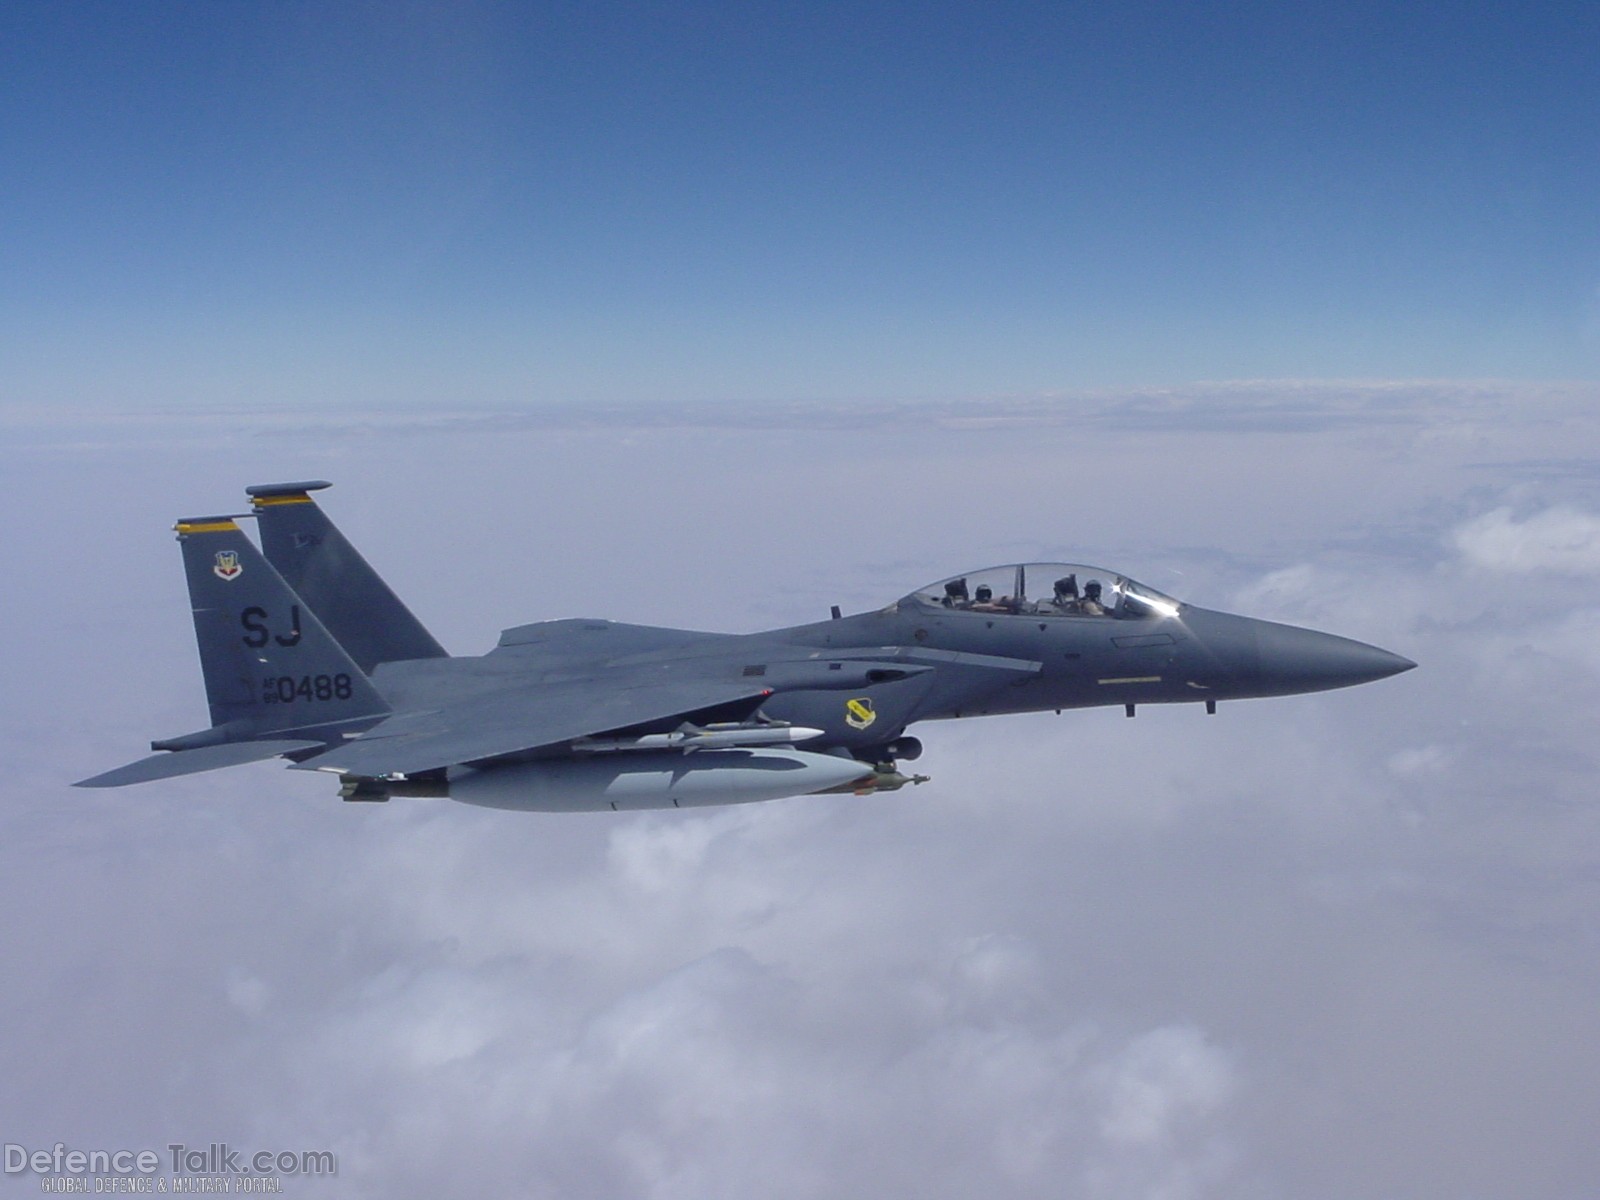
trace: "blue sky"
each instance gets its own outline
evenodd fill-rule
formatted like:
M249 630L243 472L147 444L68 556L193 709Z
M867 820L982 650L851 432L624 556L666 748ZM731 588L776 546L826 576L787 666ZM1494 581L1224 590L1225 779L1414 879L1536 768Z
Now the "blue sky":
M15 4L0 12L0 351L7 402L123 406L739 401L1016 395L1243 378L1593 378L1600 367L1600 227L1595 220L1600 16L1588 5L1343 5L1320 12L1270 5L815 4L754 6L622 4Z

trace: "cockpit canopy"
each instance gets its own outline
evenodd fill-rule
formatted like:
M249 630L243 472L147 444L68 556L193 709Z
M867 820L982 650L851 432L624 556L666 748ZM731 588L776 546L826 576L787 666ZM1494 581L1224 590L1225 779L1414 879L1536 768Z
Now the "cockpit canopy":
M1115 572L1080 564L1056 563L1027 563L995 567L951 577L918 590L899 602L899 608L924 608L1045 617L1079 617L1127 620L1177 616L1181 603Z

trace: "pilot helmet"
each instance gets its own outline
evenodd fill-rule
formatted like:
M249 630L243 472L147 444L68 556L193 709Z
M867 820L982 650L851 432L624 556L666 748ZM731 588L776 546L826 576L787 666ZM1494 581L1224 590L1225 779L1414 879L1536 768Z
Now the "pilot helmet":
M1098 600L1102 591L1102 584L1097 580L1090 580L1084 587L1084 593L1087 597Z
M975 593L975 599L979 602L988 602L992 600L993 592L989 584L981 584L977 586Z

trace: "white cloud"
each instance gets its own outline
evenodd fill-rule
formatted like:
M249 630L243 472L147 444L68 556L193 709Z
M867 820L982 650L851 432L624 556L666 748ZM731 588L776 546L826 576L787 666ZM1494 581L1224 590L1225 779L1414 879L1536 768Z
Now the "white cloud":
M1217 1132L1217 1116L1228 1105L1237 1083L1228 1055L1209 1043L1200 1031L1187 1026L1168 1026L1140 1035L1090 1075L1101 1108L1097 1126L1104 1143L1091 1157L1084 1178L1092 1195L1139 1196L1157 1200L1186 1200L1216 1193L1233 1168L1235 1152L1227 1137Z
M390 434L381 423L243 439L219 427L183 445L150 420L129 433L82 428L44 454L9 445L3 465L31 502L0 515L13 567L0 862L0 953L16 965L0 1003L0 1127L11 1141L163 1145L181 1138L337 1148L340 1195L871 1196L1205 1200L1212 1197L1488 1194L1559 1200L1600 1177L1592 1125L1600 985L1592 922L1600 607L1592 598L1594 495L1581 471L1548 482L1543 511L1451 524L1483 494L1509 496L1522 466L1482 467L1472 439L1395 437L1395 427L1444 429L1451 412L1445 387L1367 427L1361 403L1318 415L1314 396L1281 423L1257 389L1243 423L1081 422L1062 404L1049 420L955 433L905 419L866 431L644 427L624 445L614 430L493 422ZM1011 556L1171 569L1180 597L1371 639L1418 660L1420 670L1350 692L1232 705L992 719L921 728L932 784L879 798L829 797L690 813L527 818L427 801L341 807L323 780L261 767L104 795L63 786L204 719L180 579L166 528L179 513L227 509L242 482L332 476L329 507L406 599L462 652L487 644L501 623L578 613L736 629L824 616L828 602L879 604L930 579ZM1538 460L1596 454L1600 433L1582 405L1537 420L1477 393L1473 412L1500 432L1496 452ZM1004 479L1020 501L967 485ZM449 480L443 492L396 485L410 478Z
M1098 1073L1095 1082L1106 1098L1099 1129L1107 1140L1117 1145L1152 1147L1169 1142L1183 1121L1209 1116L1229 1099L1233 1088L1233 1074L1225 1053L1207 1043L1198 1031L1188 1027L1165 1027L1140 1036Z
M1469 564L1495 572L1521 574L1550 572L1579 577L1600 576L1600 517L1573 506L1564 504L1553 506L1519 521L1508 507L1499 508L1464 523L1452 532L1452 542Z

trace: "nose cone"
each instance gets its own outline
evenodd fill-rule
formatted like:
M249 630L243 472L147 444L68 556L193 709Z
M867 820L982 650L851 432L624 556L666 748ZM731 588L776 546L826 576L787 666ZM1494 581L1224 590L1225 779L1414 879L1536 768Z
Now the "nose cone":
M1193 684L1222 697L1278 696L1351 686L1383 678L1414 668L1415 662L1372 645L1318 631L1214 611L1195 609L1185 611L1185 623L1197 643Z
M1275 695L1333 689L1379 680L1411 669L1417 665L1410 660L1369 644L1308 629L1267 622L1257 622L1257 638L1262 686Z

